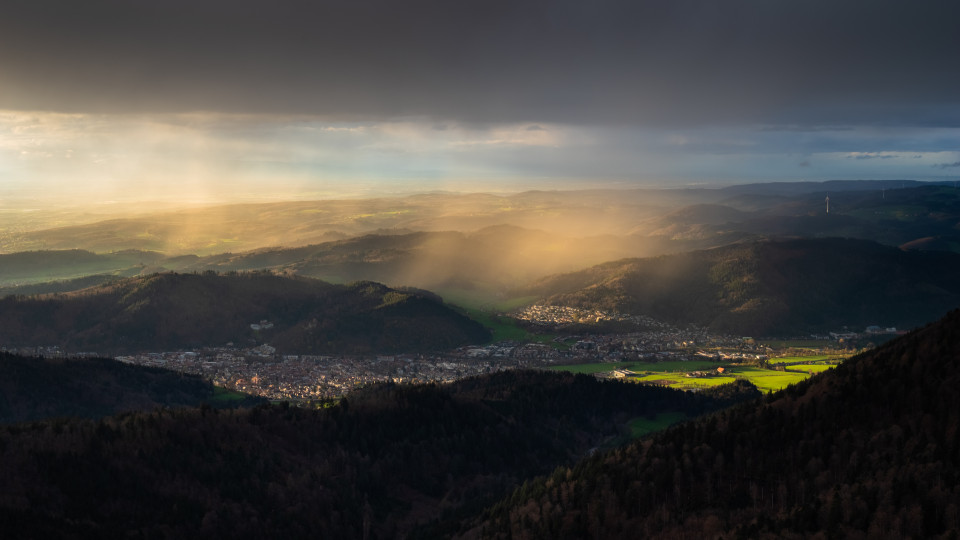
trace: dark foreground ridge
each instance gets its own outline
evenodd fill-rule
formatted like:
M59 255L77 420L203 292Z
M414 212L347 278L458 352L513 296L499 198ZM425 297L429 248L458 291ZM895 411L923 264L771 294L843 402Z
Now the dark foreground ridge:
M370 281L337 286L314 279L279 276L265 273L221 274L206 272L202 274L159 274L132 278L70 294L39 297L9 297L0 299L0 336L5 344L15 346L57 345L71 351L95 351L103 354L191 349L232 343L244 347L267 342L282 352L322 354L326 353L413 352L449 349L463 344L485 342L490 335L481 325L443 305L427 295L398 291Z
M350 394L339 405L317 410L271 404L239 410L188 409L135 413L94 421L66 420L0 427L0 528L5 538L158 538L399 538L412 533L424 536L447 536L452 532L437 524L437 519L472 516L530 477L572 462L603 441L622 434L623 424L632 418L672 411L693 416L760 396L755 387L741 382L720 394L696 394L559 373L510 371L439 386L376 385Z
M253 406L266 400L220 389L197 376L178 373L158 368L129 365L107 358L73 359L51 359L26 357L4 353L0 354L0 423L28 422L50 418L80 417L97 418L132 411L144 411L158 408L197 407L203 404L216 407Z
M773 395L670 430L617 451L592 458L528 484L497 505L462 536L468 538L805 538L955 538L960 530L960 350L960 311L954 311L941 321L846 362L835 369Z

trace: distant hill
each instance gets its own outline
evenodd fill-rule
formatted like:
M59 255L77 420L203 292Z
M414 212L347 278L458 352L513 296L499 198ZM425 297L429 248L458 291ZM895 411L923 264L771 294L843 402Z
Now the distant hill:
M188 263L181 257L173 269L180 271L226 271L264 268L337 282L368 280L386 283L392 286L413 286L441 292L454 291L479 292L488 296L551 273L571 270L623 256L647 253L648 244L635 238L615 237L570 238L541 231L499 224L472 232L422 232L368 235L326 243L295 248L271 248L236 254L222 254L199 258Z
M446 537L450 532L436 527L438 518L472 515L530 477L570 463L607 439L623 435L628 420L669 411L692 417L760 395L746 382L721 388L727 395L699 394L557 373L511 371L440 385L377 384L351 393L336 406L319 410L267 405L238 411L186 410L130 414L98 421L51 421L29 426L0 426L0 522L5 538L116 538L130 536L180 538L202 536L218 538L365 538Z
M25 296L72 292L116 281L123 278L110 274L92 274L87 276L71 279L46 281L30 284L5 286L0 288L0 298L7 296Z
M154 264L165 257L157 252L126 251L106 254L98 254L78 249L53 251L36 251L5 254L0 254L0 287L11 287L29 285L46 282L70 280L98 274L105 274L125 276L135 275L141 271L143 267Z
M31 252L0 255L0 283L0 295L68 292L121 277L169 271L183 272L269 270L343 283L361 280L377 281L397 287L402 286L489 296L551 273L571 270L613 259L659 252L659 243L633 237L601 237L571 238L546 232L507 225L496 225L472 232L417 232L389 231L297 247L278 247L203 256L189 255L166 257L158 253L130 252L99 254L78 250ZM29 259L31 266L15 262Z
M531 229L540 229L566 236L591 236L623 233L644 218L659 214L679 201L690 204L713 198L718 190L591 190L587 191L534 191L510 195L470 193L428 193L401 197L238 204L160 212L23 232L9 237L0 237L0 252L39 250L83 249L99 253L126 250L160 251L170 255L195 254L203 255L251 250L274 246L294 247L322 243L340 238L382 233L386 230L472 232L486 227L504 224Z
M909 182L866 182L857 182L761 184L731 187L719 191L726 196L711 204L695 204L644 220L631 233L648 238L667 240L676 251L718 246L746 239L789 237L817 238L840 237L864 239L895 246L925 238L956 236L956 226L960 221L960 190L950 185ZM939 249L960 251L955 243L941 243ZM826 211L826 197L830 197L830 213Z
M238 346L267 342L283 351L306 353L426 351L485 341L490 336L482 326L422 294L399 292L373 282L359 282L348 285L333 285L312 279L283 277L261 273L220 275L210 272L202 274L159 274L132 278L70 294L39 297L8 297L0 300L0 343L13 346L58 345L67 350L109 353L173 350L223 345L231 341ZM255 332L249 325L269 320L274 327Z
M26 357L5 353L0 355L0 423L36 421L47 418L79 417L96 418L132 411L145 411L165 407L197 407L204 403L217 406L255 405L265 400L219 390L198 376L186 375L162 369L128 365L106 358L82 359L58 359Z
M0 251L21 251L0 256L0 295L64 292L93 284L79 279L102 275L97 281L160 272L231 271L268 269L342 283L362 280L427 289L474 307L502 298L506 291L543 277L625 257L649 257L766 239L789 238L858 238L911 249L960 251L956 228L960 220L960 189L941 183L887 181L756 184L717 189L534 191L511 195L433 193L395 198L253 204L192 209L0 236ZM831 210L827 215L825 200L829 195Z
M800 240L753 242L688 253L645 259L629 259L602 264L583 271L546 278L518 294L537 294L550 304L642 314L677 324L695 323L717 331L748 335L794 335L805 332L834 330L847 325L859 330L870 324L910 328L935 319L960 304L960 255L946 252L910 252L865 241L844 239L807 239Z
M725 187L721 191L728 194L734 194L746 193L760 195L770 195L787 196L825 192L872 191L900 189L934 185L949 185L953 182L923 182L912 180L829 180L820 182L778 182L743 184Z
M599 455L524 485L461 534L466 538L953 538L960 532L960 371L960 311L954 311L937 323L854 358L829 371L773 395L670 430L611 453Z
M401 197L256 203L170 209L170 205L131 208L130 214L124 215L119 204L116 211L97 220L90 212L61 211L0 214L0 228L11 227L18 233L0 236L0 253L45 250L82 249L99 253L127 250L157 251L172 255L241 252L273 246L296 247L369 234L383 234L387 231L473 231L502 224L576 237L627 234L649 220L689 205L719 204L747 211L764 211L800 199L823 200L823 193L842 200L847 194L855 197L872 193L908 191L913 188L942 187L945 183L908 181L844 181L750 184L718 188L534 191L512 194L500 194L432 192Z
M764 232L769 235L788 235L812 237L839 236L871 240L890 245L900 245L916 239L934 236L947 236L956 234L956 226L960 221L960 190L952 186L936 185L924 185L916 187L879 189L866 191L823 192L797 197L765 210L765 216L744 223L739 227L746 232ZM830 214L826 213L826 197L830 197Z

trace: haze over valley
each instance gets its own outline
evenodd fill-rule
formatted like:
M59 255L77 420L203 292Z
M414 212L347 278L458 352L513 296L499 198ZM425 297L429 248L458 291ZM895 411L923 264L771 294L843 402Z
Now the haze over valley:
M958 4L949 2L770 2L765 0L364 2L0 0L0 529L4 538L805 538L954 538L960 535L960 430L956 404L960 342L960 93Z
M720 358L727 375L705 381L662 378L674 387L691 388L745 377L766 389L778 389L828 367L849 353L936 318L957 305L959 192L953 184L891 181L838 181L821 183L750 184L717 188L554 191L490 194L436 193L373 199L349 199L200 207L23 232L6 245L51 248L0 254L0 317L5 350L41 355L114 354L130 363L196 373L222 386L274 398L305 400L333 398L374 381L415 382L445 380L517 367L596 366L572 370L624 375L642 382L630 361ZM803 358L791 376L732 368L731 358L763 366L769 357L797 354L790 346L768 346L770 337L806 340L810 357L828 361L808 368ZM701 373L704 366L694 361L686 373Z

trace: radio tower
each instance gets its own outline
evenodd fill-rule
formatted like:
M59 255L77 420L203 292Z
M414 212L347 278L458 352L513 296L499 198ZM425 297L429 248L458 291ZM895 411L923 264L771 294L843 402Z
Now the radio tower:
M826 202L826 213L829 214L829 196L827 196L825 200Z

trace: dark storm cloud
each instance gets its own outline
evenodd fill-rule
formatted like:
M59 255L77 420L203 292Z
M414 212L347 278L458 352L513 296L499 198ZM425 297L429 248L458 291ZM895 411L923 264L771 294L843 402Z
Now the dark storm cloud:
M942 163L934 165L935 168L943 169L954 168L960 167L960 161L952 163Z
M874 159L894 159L900 157L896 155L884 154L859 154L854 156L847 156L847 159L865 160Z
M333 119L355 120L420 116L470 122L642 123L652 125L689 125L710 122L751 122L800 126L859 124L960 126L960 70L952 69L960 43L960 3L950 1L716 0L623 1L397 0L310 1L304 0L165 0L0 0L0 108L116 112L176 112L192 110L320 115Z

